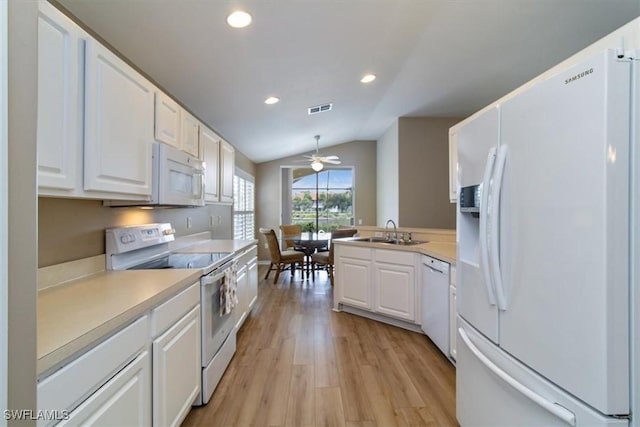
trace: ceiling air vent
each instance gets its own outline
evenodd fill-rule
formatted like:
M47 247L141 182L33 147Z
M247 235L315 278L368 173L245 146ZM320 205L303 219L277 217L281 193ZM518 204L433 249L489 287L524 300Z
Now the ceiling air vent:
M329 103L328 104L324 104L316 106L310 107L308 109L308 114L310 115L319 113L329 111L332 109L332 105L333 104Z

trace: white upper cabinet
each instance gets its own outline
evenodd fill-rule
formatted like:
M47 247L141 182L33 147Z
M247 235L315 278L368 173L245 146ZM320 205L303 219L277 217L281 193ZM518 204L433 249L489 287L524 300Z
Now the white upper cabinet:
M89 39L86 44L85 75L85 155L84 189L88 191L99 191L117 193L127 196L136 195L144 197L151 195L152 161L151 145L154 137L153 124L154 120L154 88L152 84L127 64L95 40Z
M82 122L83 90L84 82L82 54L84 50L84 33L78 26L47 2L40 2L38 20L38 97L37 126L38 178L39 194L50 195L69 195L77 187L82 169Z
M171 98L162 92L156 90L155 95L155 140L165 143L180 149L180 141L181 107Z
M185 110L182 110L181 141L181 149L186 152L196 157L199 157L199 137L200 125L198 120L192 115Z
M221 149L220 153L221 157L220 166L221 169L220 174L220 201L232 203L233 201L233 183L235 163L235 151L232 145L222 139L221 144Z
M449 135L449 195L451 203L457 203L457 175L458 171L457 166L457 140L458 136L457 131L450 130Z
M203 152L203 157L205 164L205 202L219 202L219 174L220 148L221 140L219 136L205 126L201 125L200 130L200 141Z

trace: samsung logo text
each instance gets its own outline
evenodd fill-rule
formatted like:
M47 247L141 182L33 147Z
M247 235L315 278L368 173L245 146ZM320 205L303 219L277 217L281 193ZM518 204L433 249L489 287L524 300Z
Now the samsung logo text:
M593 73L595 69L591 68L589 69L584 71L573 76L569 78L565 79L565 84L568 84L585 77Z

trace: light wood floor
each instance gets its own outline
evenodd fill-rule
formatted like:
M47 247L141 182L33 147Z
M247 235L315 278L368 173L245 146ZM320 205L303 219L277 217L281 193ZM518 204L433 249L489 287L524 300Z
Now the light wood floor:
M272 285L273 273L259 284L259 299L251 315L238 333L237 352L208 405L192 409L182 426L382 426L458 426L455 417L455 369L425 336L346 313L332 312L332 290L323 271L315 282L302 280L297 275L292 279L287 271L282 274L277 285ZM261 280L266 272L262 265L259 273Z

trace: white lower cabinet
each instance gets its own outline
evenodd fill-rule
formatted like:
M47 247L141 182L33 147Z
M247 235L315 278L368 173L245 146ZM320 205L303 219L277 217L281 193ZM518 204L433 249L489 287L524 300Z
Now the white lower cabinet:
M150 384L151 360L149 352L145 350L133 361L87 399L76 409L70 413L68 418L62 421L58 426L129 426L133 427L151 425L151 394L149 388Z
M376 262L375 266L374 281L376 284L375 305L374 310L380 313L411 321L415 321L415 266L405 265L400 265Z
M335 298L337 302L368 310L373 310L372 295L372 249L337 245L334 256L336 264L335 269Z
M84 352L53 373L38 380L37 390L38 410L47 415L37 420L37 426L59 425L134 426L179 426L186 416L201 389L200 285L198 281L105 340Z
M334 308L338 308L339 303L417 324L416 313L419 313L419 297L416 282L419 278L416 273L419 254L413 252L341 245L337 245L335 249L336 269L335 275Z
M37 387L38 410L57 414L66 410L71 425L81 423L96 424L103 418L106 422L116 416L119 421L118 425L138 426L140 419L146 420L148 426L151 413L151 389L148 350L149 317L145 315L133 323L75 359L48 377L39 380ZM56 420L38 419L38 425L52 425L61 420L63 416ZM135 405L128 404L122 393L126 394L135 401Z
M257 267L257 246L253 246L241 254L238 259L237 286L237 293L238 303L234 309L236 322L236 328L239 329L243 324L250 312L257 299L257 286L258 282Z
M194 400L200 394L200 339L200 306L197 305L171 328L153 341L153 426L179 426L189 411Z

